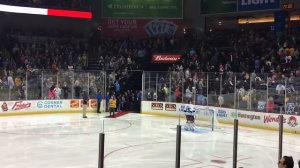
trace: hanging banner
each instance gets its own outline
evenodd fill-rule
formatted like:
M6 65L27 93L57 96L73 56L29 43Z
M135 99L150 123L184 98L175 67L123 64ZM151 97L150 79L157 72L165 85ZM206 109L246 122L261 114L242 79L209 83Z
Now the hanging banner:
M125 0L127 1L121 0L103 0L102 3L102 17L107 18L182 18L182 4L183 4L182 0L155 0L157 1L149 0Z
M280 0L238 0L238 10L239 12L246 11L251 11L264 10L279 9L281 4Z
M150 20L144 19L140 20L136 19L102 19L101 22L102 31L102 35L105 37L146 37L167 36L181 36L182 34L182 27L183 21L181 20Z

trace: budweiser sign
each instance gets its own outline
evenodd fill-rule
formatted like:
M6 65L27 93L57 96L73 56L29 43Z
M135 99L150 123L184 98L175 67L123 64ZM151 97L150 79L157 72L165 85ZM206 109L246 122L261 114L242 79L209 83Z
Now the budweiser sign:
M155 54L157 55L152 55L152 62L159 63L174 63L180 60L181 59L181 55L164 54Z
M20 101L19 102L15 102L14 106L13 106L12 110L16 110L15 111L24 109L29 108L31 107L31 103L27 102L29 103L27 103Z

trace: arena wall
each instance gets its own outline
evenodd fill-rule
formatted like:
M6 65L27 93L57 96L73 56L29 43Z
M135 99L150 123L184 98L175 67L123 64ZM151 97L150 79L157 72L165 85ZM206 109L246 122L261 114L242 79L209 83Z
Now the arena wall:
M196 112L199 117L196 117L204 120L208 120L212 115L211 111L217 112L217 119L219 123L228 124L233 124L234 119L237 118L239 121L239 125L244 126L256 128L266 129L273 130L278 130L279 126L279 114L271 113L266 113L250 111L230 109L228 108L223 108L207 106L202 106L196 105L195 107L197 112ZM144 114L156 115L160 116L179 117L179 116L185 118L184 113L180 111L181 103L161 102L143 101L142 104L141 113ZM284 115L284 131L287 132L300 134L300 127L298 122L300 121L300 116L294 115Z
M14 101L0 101L0 116L14 115L35 114L56 113L80 112L82 112L82 100L80 99L73 99L69 100L32 100L24 101L26 100ZM97 105L97 101L93 99L90 99L88 103L88 112L96 112ZM105 103L106 102L102 101L101 106L101 111L104 111Z

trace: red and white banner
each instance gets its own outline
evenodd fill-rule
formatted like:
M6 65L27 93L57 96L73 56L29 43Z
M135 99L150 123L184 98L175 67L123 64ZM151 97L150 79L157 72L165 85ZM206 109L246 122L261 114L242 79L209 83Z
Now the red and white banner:
M152 62L157 63L174 63L180 60L182 56L178 54L156 54L152 55Z
M81 11L66 10L54 9L36 8L30 7L26 7L7 5L0 5L0 11L5 12L18 13L29 14L42 15L53 16L64 17L79 18L86 19L90 19L92 18L92 14L91 12Z
M166 20L158 19L160 20L140 19L102 19L101 22L102 32L103 36L108 37L146 37L167 36L181 36L182 34L182 29L183 21L178 19L176 20Z

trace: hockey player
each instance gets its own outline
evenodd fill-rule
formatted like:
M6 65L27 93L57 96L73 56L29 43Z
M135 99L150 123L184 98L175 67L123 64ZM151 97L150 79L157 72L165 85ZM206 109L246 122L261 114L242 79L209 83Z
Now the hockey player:
M191 101L188 102L190 103L185 105L185 109L182 110L184 111L186 118L186 124L184 128L185 130L194 131L195 127L195 110L194 106L191 102Z

